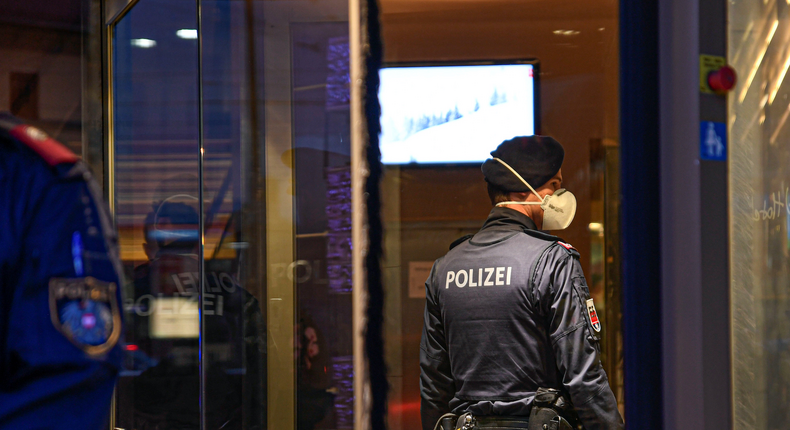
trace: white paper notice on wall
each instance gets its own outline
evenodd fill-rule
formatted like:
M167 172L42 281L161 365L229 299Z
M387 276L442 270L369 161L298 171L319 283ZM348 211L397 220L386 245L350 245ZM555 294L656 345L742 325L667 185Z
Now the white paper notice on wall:
M426 298L425 283L429 276L434 262L432 261L411 261L409 264L409 298Z

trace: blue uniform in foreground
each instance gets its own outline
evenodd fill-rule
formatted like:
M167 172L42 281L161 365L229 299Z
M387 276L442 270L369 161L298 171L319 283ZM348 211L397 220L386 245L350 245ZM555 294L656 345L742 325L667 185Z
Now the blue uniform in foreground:
M598 334L601 328L580 264L578 251L558 238L539 231L531 219L519 212L506 208L493 208L480 232L456 246L446 255L435 262L426 285L427 298L420 356L423 430L432 430L439 417L448 412L458 414L470 412L476 416L529 417L538 388L553 388L567 394L586 430L618 430L623 428L623 422L599 359Z
M88 169L73 153L38 130L23 124L9 114L0 114L0 276L0 429L73 429L88 430L106 428L112 393L122 358L120 343L121 321L119 278L121 271L117 248L117 240L99 190Z

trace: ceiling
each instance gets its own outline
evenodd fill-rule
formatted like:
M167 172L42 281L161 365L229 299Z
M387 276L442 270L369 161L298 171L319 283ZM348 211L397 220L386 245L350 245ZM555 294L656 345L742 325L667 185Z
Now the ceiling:
M617 17L619 2L611 0L592 0L588 1L576 0L380 0L380 7L383 14L444 12L445 13L459 13L471 20L493 16L511 19L557 19L561 20L570 19L612 19Z
M617 51L618 0L380 0L385 57L388 62L449 60L538 58L541 62L541 77L577 75L581 72L597 73L609 64L616 67Z

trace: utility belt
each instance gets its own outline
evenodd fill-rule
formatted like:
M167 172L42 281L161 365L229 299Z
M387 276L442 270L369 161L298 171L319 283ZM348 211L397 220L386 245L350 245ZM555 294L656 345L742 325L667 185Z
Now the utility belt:
M470 413L465 413L460 416L453 414L446 414L438 421L434 430L468 430L483 429L487 428L503 430L516 429L522 429L529 430L528 425L529 421L527 417L488 416L475 416Z
M500 430L520 429L533 430L584 430L571 405L558 390L554 389L539 388L536 393L531 412L529 417L495 416L476 416L468 412L458 416L454 414L446 414L439 419L434 430L474 430L488 428L496 428Z

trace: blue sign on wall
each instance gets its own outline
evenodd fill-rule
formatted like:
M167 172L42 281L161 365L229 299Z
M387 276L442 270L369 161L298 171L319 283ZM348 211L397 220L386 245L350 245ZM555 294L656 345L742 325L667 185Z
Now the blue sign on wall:
M704 160L726 161L727 155L727 133L726 124L717 122L702 121L700 124L700 158Z

